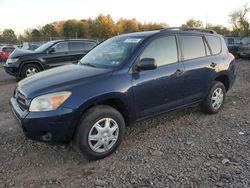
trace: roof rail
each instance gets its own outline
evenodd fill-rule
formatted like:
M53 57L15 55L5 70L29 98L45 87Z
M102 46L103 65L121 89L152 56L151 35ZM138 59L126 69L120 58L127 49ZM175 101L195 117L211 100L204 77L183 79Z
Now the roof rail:
M209 29L197 28L190 28L176 27L171 27L163 29L160 31L170 31L174 30L185 31L194 31L205 32L213 34L217 34L217 32L213 30Z

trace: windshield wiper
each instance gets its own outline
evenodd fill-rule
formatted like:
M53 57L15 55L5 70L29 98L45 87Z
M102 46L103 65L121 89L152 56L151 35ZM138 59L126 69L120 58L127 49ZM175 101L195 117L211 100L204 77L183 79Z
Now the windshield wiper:
M90 63L85 63L81 64L84 65L92 67L96 67L96 66Z

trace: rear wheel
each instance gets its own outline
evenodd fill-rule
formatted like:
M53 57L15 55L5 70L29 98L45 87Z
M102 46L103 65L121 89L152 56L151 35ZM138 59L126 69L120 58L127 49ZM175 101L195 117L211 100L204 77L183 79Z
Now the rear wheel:
M74 143L77 148L80 152L84 154L88 157L92 159L100 159L105 157L113 153L120 144L122 140L123 135L125 128L125 123L123 117L120 112L113 108L109 106L104 105L100 105L95 107L91 108L84 114L80 123L74 139L75 143Z
M38 65L34 64L26 64L28 65L24 65L21 71L21 77L24 78L29 77L41 71L41 69Z
M202 111L206 112L207 113L213 114L219 112L220 110L223 106L225 100L226 94L225 86L221 82L215 81L211 89L210 90L208 95L202 103L201 106Z

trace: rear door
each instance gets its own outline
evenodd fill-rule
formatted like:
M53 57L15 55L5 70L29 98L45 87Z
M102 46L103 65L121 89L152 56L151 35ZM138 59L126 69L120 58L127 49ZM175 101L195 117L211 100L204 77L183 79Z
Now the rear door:
M97 45L93 42L89 41L70 41L69 43L69 47L71 59L72 63L76 63L88 52L94 47Z
M48 68L54 67L71 63L71 58L69 52L69 50L68 41L61 41L63 42L59 42L54 45L49 49L48 48L46 55L45 53L43 58L45 66Z
M213 57L211 56L211 52L207 44L202 35L180 35L179 38L182 54L182 61L185 68L184 79L184 104L192 103L198 101L203 98L211 84L212 79L215 73L214 68L211 64L213 63Z
M137 62L144 58L154 58L157 64L157 68L153 70L142 71L133 74L132 81L134 97L134 101L137 113L138 119L147 116L159 113L163 111L168 110L174 108L183 104L183 87L184 81L182 73L183 71L183 67L182 63L178 61L178 52L177 47L176 36L165 36L155 39L148 44L140 56Z

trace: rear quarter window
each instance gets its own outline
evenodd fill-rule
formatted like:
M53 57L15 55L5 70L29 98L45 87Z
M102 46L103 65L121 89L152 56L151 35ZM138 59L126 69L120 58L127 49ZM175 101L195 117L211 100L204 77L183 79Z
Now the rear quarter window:
M70 50L73 51L88 51L92 49L92 48L96 46L96 44L92 42L83 41L85 42L77 41L74 41L70 42Z
M221 53L222 47L220 38L215 36L205 36L208 43L211 49L213 55L215 55Z
M90 50L96 46L96 44L92 42L85 42L84 45L84 50Z

